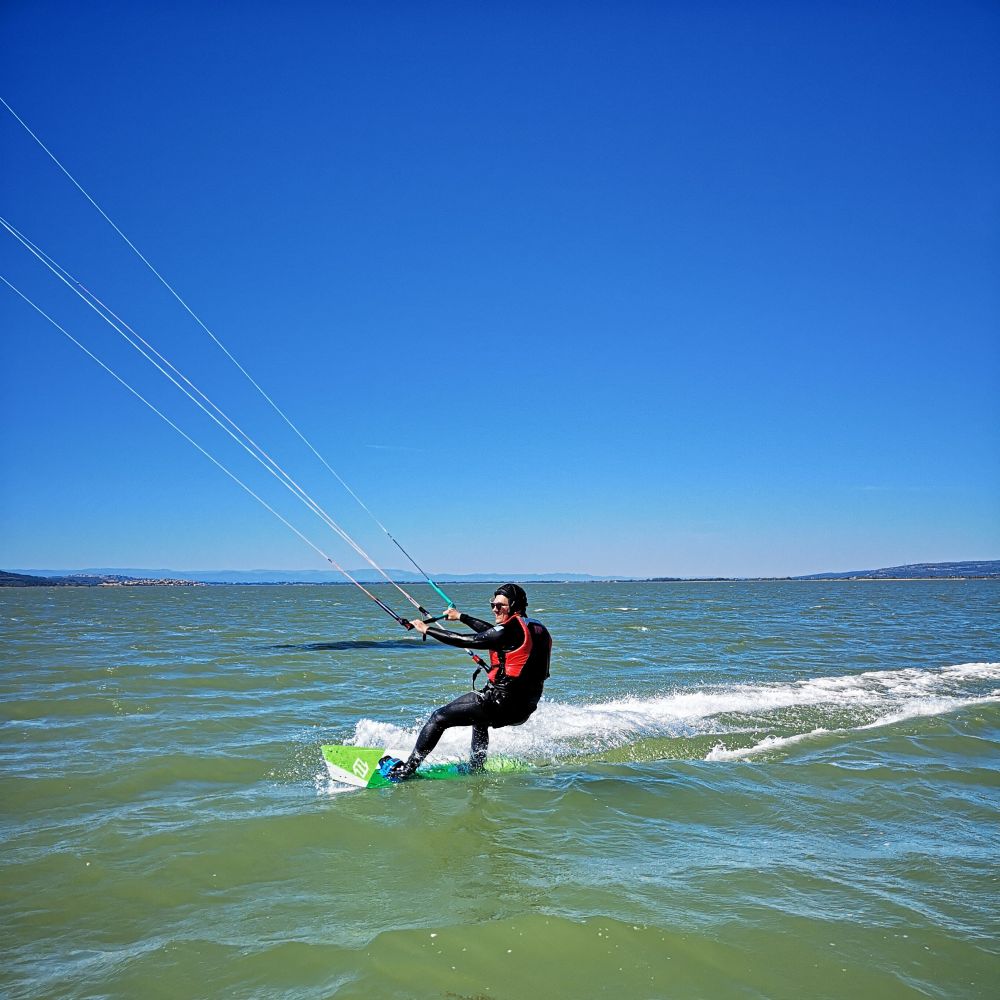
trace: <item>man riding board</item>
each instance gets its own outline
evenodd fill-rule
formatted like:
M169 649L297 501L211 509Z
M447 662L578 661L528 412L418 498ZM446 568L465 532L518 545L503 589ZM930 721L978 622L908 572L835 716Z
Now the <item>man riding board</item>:
M520 585L509 583L496 588L490 605L496 621L492 625L450 607L445 617L450 621L460 621L474 631L472 635L460 634L416 620L411 623L416 630L445 644L468 649L488 650L490 655L487 683L483 689L469 692L436 710L421 730L412 753L406 761L382 760L390 765L385 774L394 782L408 779L437 744L445 730L457 726L472 726L470 770L483 770L489 742L489 729L522 724L533 714L541 697L544 683L549 676L551 636L543 624L527 617L527 595Z

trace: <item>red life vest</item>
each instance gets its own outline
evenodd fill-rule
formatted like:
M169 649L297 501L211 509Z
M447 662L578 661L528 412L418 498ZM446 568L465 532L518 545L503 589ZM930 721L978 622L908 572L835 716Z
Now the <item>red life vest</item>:
M501 671L508 677L516 678L520 675L531 654L533 646L533 641L530 630L524 618L520 614L516 614L511 617L520 624L524 637L521 645L514 650L501 655L498 651L490 650L491 668L488 673L489 680L495 683Z

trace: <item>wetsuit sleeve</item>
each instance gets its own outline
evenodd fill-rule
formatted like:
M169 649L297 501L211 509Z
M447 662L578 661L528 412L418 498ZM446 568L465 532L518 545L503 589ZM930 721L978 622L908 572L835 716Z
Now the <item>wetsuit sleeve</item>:
M466 614L462 613L459 620L475 632L485 632L493 627L493 623L487 622Z
M509 639L503 626L491 626L484 630L478 631L471 635L467 635L454 632L432 625L427 628L426 634L431 637L445 644L462 648L497 650L509 648Z

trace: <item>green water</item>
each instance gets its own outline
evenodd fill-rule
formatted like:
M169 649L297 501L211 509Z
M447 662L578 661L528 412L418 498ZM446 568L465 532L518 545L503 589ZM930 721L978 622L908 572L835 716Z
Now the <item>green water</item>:
M429 710L467 689L470 660L454 650L409 638L347 587L267 587L7 590L0 593L4 659L2 711L2 995L10 997L568 998L991 997L997 993L1000 818L1000 584L987 582L535 585L531 607L556 636L556 656L547 698L529 724L494 735L494 749L531 763L525 772L345 793L326 776L319 745L355 741L405 753ZM489 587L456 587L459 605L485 613ZM435 759L467 755L468 730L448 733Z

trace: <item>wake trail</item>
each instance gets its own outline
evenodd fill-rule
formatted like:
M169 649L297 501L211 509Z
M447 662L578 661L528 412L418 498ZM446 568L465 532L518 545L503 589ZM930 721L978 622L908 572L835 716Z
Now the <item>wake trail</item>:
M938 668L907 668L783 682L738 683L672 690L652 697L630 697L578 705L545 699L530 720L522 726L491 731L490 751L541 763L602 754L648 741L689 743L688 753L677 747L660 755L722 761L787 747L824 733L861 731L916 718L942 715L973 705L1000 702L1000 663L968 663ZM421 724L410 728L363 718L345 743L386 748L388 752L404 757L413 746ZM429 761L464 760L469 754L469 728L462 727L447 731ZM753 744L729 749L721 743L722 738L750 734Z

